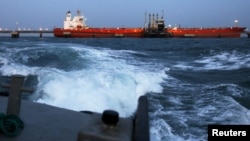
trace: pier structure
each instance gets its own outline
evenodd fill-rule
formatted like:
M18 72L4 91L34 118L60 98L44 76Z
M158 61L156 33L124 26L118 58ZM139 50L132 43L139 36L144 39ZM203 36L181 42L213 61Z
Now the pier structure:
M21 34L37 34L40 36L38 37L43 37L43 34L49 34L47 33L52 34L53 32L53 30L0 30L0 34L1 33L9 34L12 38L19 38Z

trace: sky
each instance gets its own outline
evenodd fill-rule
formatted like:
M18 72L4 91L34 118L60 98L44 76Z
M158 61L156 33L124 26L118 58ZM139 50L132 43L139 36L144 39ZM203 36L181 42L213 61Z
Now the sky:
M230 27L235 25L234 20L238 20L238 26L247 27L250 31L250 0L0 0L0 28L4 29L27 28L35 29L44 28L52 29L55 27L63 27L63 21L65 18L66 11L71 11L72 15L76 15L76 11L80 10L83 15L87 18L86 24L90 27L144 27L145 13L158 14L164 17L166 25L188 27Z

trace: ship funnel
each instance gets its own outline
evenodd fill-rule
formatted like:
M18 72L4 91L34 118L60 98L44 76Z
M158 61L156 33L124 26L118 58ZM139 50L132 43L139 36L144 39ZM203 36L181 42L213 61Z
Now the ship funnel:
M71 19L71 12L69 10L66 14L65 22L66 21L70 21Z

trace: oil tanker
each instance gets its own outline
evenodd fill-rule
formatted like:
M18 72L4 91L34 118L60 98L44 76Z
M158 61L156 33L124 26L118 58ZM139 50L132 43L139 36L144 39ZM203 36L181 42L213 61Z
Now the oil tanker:
M236 26L232 27L226 27L204 28L193 28L171 27L165 27L165 22L163 16L160 18L158 18L158 14L148 14L148 24L146 19L147 15L145 15L144 27L134 27L130 28L126 27L119 28L119 27L115 28L107 27L100 27L96 28L87 26L86 23L86 18L81 14L78 9L77 15L72 18L70 10L67 13L64 22L64 28L54 28L53 31L55 37L67 37L88 38L92 38L121 37L145 38L149 37L150 38L154 37L157 38L161 37L168 38L174 37L183 38L239 38L246 28L244 27L240 27Z
M64 27L62 28L54 28L53 31L55 37L72 37L87 38L91 38L95 37L99 38L110 37L143 37L143 28L139 27L131 28L122 28L116 27L118 28L102 27L98 28L88 27L86 24L86 18L82 15L81 14L79 10L77 12L77 16L73 16L75 17L72 19L70 10L66 13L66 17L64 21Z
M246 28L244 27L240 27L234 26L236 27L230 27L212 28L177 28L178 27L171 28L167 28L166 31L167 32L173 37L178 37L195 38L237 38L241 37L241 34L244 33L244 32Z

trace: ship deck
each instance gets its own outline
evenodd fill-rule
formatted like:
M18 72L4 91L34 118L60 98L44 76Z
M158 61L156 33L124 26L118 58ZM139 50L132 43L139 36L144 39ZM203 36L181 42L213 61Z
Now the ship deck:
M88 111L75 111L26 100L22 99L22 92L33 92L33 90L28 88L22 87L25 80L23 75L12 75L10 84L1 84L2 87L9 89L9 92L0 92L0 140L11 141L15 140L16 141L53 141L57 140L64 141L83 141L87 140L114 141L141 141L139 140L149 141L148 105L148 101L146 96L139 97L137 109L132 117L119 117L119 113L113 110L107 109L102 112L104 113L99 113Z
M24 123L24 127L18 136L12 137L7 136L0 132L0 140L9 141L53 141L57 140L64 141L78 141L78 134L82 133L82 136L89 138L93 136L98 139L99 138L103 140L110 140L108 139L115 140L121 138L125 141L131 140L132 135L133 123L132 119L128 118L120 118L115 132L114 136L111 137L101 131L102 125L101 118L102 114L96 113L91 112L87 113L78 112L60 108L51 106L45 104L41 104L23 100L20 111L20 118ZM6 97L0 96L0 112L4 112L7 107L8 98Z

